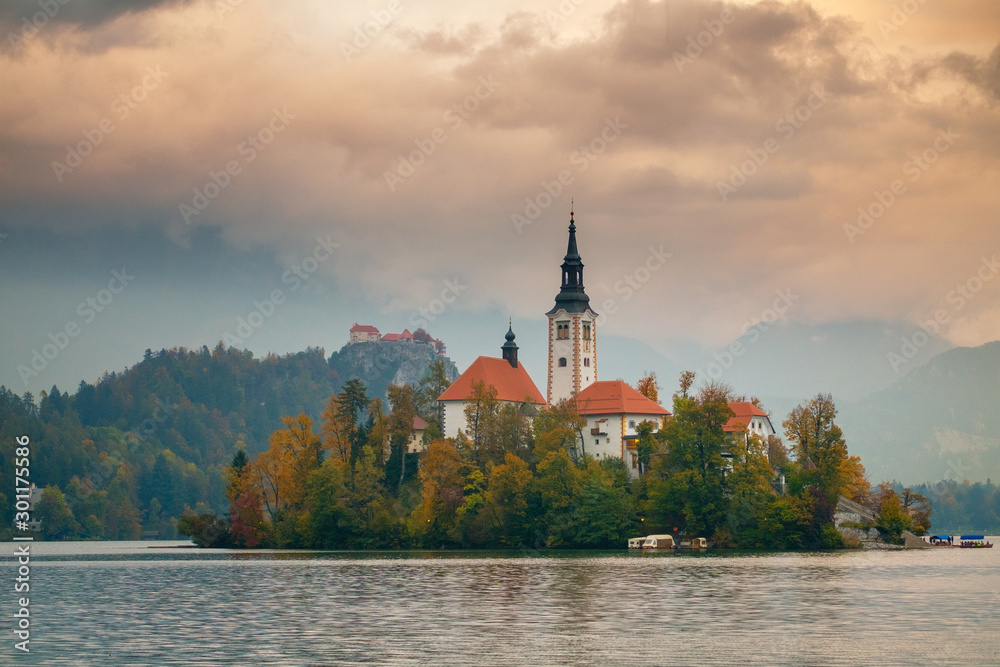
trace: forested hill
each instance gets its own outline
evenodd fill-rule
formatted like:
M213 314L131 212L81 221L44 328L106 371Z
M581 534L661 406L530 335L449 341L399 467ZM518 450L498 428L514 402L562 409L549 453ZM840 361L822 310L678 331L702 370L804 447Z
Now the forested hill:
M106 373L95 385L83 381L72 394L55 387L37 397L0 388L0 472L6 480L13 480L14 437L28 435L31 439L31 480L39 487L57 486L65 495L84 536L125 539L136 537L140 529L170 534L173 521L186 507L225 510L224 469L240 446L252 456L266 448L270 434L281 426L281 417L305 412L317 423L330 396L339 391L346 381L356 377L367 383L369 398L384 394L387 383L399 380L417 382L431 362L440 358L429 345L365 343L347 347L326 360L323 348L313 348L294 354L256 358L248 351L222 348L221 342L215 349L146 351L143 360L122 373ZM10 525L12 487L6 483L0 489L5 525ZM455 377L454 365L446 360L449 377Z

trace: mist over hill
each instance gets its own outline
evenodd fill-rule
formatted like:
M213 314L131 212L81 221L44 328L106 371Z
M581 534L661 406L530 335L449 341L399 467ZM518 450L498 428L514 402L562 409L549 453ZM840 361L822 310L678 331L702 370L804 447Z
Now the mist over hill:
M940 354L884 389L851 403L840 404L839 420L852 453L860 455L873 481L897 479L905 484L946 479L980 481L1000 479L1000 340L973 348L956 348Z

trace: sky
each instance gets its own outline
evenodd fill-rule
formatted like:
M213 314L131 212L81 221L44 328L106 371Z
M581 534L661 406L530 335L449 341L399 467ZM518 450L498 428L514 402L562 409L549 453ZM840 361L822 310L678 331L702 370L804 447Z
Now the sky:
M460 371L481 354L497 356L510 317L535 384L544 387L544 316L557 292L571 206L578 226L586 288L599 314L600 377L635 380L643 369L656 369L669 389L680 368L733 383L739 392L802 398L823 390L857 400L950 347L979 345L1000 338L998 199L1000 172L1000 6L993 0L734 2L567 0L537 3L277 0L104 1L13 0L0 9L0 383L18 392L67 389L137 363L149 349L233 345L261 354L341 348L353 322L373 324L385 332L422 327L445 342Z

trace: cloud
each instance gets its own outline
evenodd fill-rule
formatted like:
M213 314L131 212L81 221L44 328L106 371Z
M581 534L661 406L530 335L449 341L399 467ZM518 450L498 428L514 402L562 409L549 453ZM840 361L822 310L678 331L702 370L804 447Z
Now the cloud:
M548 10L510 12L505 20L433 25L411 23L404 12L348 61L342 49L365 19L345 8L314 9L309 3L243 4L223 19L206 3L66 4L57 19L81 28L29 45L31 58L8 58L0 72L0 198L6 203L0 224L55 230L150 226L180 246L190 242L186 228L218 227L232 246L267 247L279 258L308 250L318 233L336 233L346 252L320 269L329 280L351 285L387 310L410 313L434 296L443 280L459 278L471 286L455 308L492 308L518 313L545 312L556 289L570 198L575 197L588 283L595 305L616 301L624 316L609 326L623 333L698 337L711 344L729 341L785 287L803 295L789 317L803 321L923 317L994 232L991 174L998 168L998 54L886 49L871 40L869 24L803 3L633 2L608 3L602 19L570 37ZM616 286L661 242L675 254L669 266L627 300ZM58 181L53 166L95 133L105 118L115 124L77 167ZM845 232L896 180L906 188L853 242ZM915 165L949 126L960 137L923 167ZM169 73L156 87L139 93L150 67ZM267 129L277 109L294 116L280 132ZM194 206L199 191L209 203L186 221L180 205ZM0 16L16 22L29 5L18 2ZM538 212L519 234L512 217ZM724 201L719 184L734 188Z
M130 13L134 14L160 7L166 7L186 4L189 0L7 0L0 7L0 26L5 32L23 27L26 20L38 27L49 23L68 24L90 29L110 21L124 14Z

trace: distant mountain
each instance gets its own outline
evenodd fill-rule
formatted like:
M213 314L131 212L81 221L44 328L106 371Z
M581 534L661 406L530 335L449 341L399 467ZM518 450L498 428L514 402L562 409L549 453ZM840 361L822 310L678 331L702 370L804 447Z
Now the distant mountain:
M874 482L894 479L907 483L946 479L980 481L1000 478L1000 340L974 348L956 348L940 354L883 390L873 393L854 403L837 403L840 410L839 422L844 431L851 453L860 455Z

